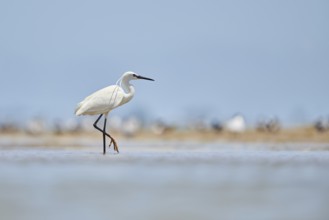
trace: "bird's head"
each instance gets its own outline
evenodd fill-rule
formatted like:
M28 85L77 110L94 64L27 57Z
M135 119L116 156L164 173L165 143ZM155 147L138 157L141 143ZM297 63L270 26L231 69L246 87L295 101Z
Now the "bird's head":
M146 80L154 81L154 79L148 78L137 74L131 71L127 71L129 72L125 72L122 77L123 79L127 79L128 81L131 80L143 79Z

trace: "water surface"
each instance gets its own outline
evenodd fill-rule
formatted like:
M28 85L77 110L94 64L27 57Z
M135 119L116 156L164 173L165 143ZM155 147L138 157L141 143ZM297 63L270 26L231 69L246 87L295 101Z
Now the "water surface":
M99 147L65 148L47 147L0 147L0 219L146 219L249 219L255 220L272 219L290 220L328 219L329 189L329 152L320 148L314 148L307 146L288 146L253 144L247 145L239 144L215 143L127 142L119 154L110 153L103 156Z

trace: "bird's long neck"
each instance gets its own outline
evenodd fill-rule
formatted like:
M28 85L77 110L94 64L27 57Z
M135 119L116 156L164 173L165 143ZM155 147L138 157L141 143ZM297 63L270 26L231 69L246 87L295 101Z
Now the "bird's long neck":
M135 93L135 89L134 89L133 85L130 84L128 80L123 78L121 82L121 86L126 94L126 96L127 98L131 97L131 98L133 97Z

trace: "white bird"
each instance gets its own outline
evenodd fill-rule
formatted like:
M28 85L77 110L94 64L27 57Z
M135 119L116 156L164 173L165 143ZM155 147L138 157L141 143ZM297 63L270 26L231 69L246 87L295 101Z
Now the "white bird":
M103 133L103 154L106 154L106 141L105 139L107 135L111 140L109 147L113 142L114 146L114 150L119 153L118 147L116 142L110 134L106 133L106 129L107 117L110 111L130 101L133 97L135 93L135 89L130 83L131 80L143 79L146 80L154 81L153 79L141 76L133 72L129 71L123 74L119 79L116 84L117 85L112 85L99 90L86 97L86 98L77 105L75 112L76 116L85 115L100 115L94 123L93 126L98 130ZM103 130L97 126L98 121L104 114L104 123Z
M229 132L236 133L243 133L246 129L246 122L243 116L239 114L236 114L230 119L226 122L225 127Z

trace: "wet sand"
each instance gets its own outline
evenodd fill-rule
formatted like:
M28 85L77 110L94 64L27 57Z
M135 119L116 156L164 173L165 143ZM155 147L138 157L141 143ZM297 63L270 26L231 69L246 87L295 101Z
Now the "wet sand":
M22 144L14 146L3 144L0 148L0 219L6 219L156 219L260 219L296 219L300 220L307 219L328 219L329 189L329 153L327 144L293 143L268 144L256 143L239 143L184 141L128 140L120 142L120 154L110 153L105 156L101 154L101 144L87 142L78 146L26 146Z
M297 127L295 128L288 128L282 129L276 132L266 132L253 129L248 130L242 133L232 133L225 131L218 132L209 130L196 131L194 130L169 130L160 135L155 134L147 130L143 130L130 137L124 136L122 132L111 132L111 134L118 142L127 141L148 142L153 141L154 143L163 142L195 143L195 142L204 143L242 143L251 144L258 143L267 145L272 143L280 148L286 144L287 143L299 144L313 146L316 144L321 144L327 146L326 150L329 150L329 131L319 132L312 127ZM34 134L29 134L23 131L11 132L0 132L0 146L29 146L52 147L56 146L67 147L90 146L97 144L102 144L102 139L101 135L97 130L86 132L67 132L61 133L47 132Z

